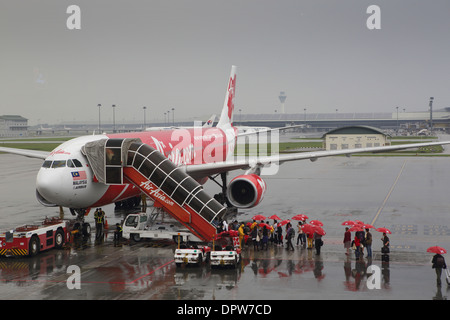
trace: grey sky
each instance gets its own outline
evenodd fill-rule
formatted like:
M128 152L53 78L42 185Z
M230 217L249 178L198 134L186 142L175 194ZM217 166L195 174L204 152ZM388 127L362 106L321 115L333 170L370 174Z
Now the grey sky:
M427 110L429 96L435 96L435 108L450 107L450 0L421 1L417 0L328 0L236 0L88 1L82 0L60 1L22 1L0 0L0 114L19 114L29 119L30 124L81 121L98 121L98 103L102 104L102 122L109 122L112 118L112 104L116 104L116 122L140 122L143 115L142 106L147 106L147 122L162 121L164 111L175 108L175 119L197 119L220 113L231 64L238 65L236 107L244 113L273 113L279 104L278 95L281 90L287 92L286 112L335 112L368 112L375 111L392 112L397 106L408 111ZM67 6L75 4L81 7L81 30L66 29ZM366 28L367 7L373 4L381 7L381 30L370 30Z

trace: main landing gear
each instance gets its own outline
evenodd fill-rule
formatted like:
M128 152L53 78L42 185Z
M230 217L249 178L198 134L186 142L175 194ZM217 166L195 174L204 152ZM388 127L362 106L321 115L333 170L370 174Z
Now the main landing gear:
M222 188L220 189L222 189L220 193L214 195L214 199L216 200L223 205L226 206L226 211L225 215L220 218L227 220L235 217L238 213L237 208L232 205L229 201L227 195L227 172L223 172L214 176L209 176L210 179L214 182ZM221 182L220 184L216 179L220 174Z
M219 186L221 187L222 191L219 193L214 195L215 200L217 200L220 204L225 205L229 208L234 206L230 203L227 197L227 173L225 172L221 173L214 176L209 176L209 178ZM221 182L220 184L216 179L220 174Z

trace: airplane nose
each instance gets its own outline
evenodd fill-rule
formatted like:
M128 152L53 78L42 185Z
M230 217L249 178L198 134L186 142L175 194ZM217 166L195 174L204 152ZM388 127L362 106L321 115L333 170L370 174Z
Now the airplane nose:
M47 202L51 203L58 204L58 198L60 201L60 197L62 189L62 179L58 175L49 171L55 169L43 169L41 168L38 173L36 181L36 188L38 192Z

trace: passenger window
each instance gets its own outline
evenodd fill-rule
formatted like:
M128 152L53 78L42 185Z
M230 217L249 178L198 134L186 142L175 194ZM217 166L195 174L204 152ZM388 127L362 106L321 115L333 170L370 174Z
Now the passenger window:
M52 161L47 160L45 161L44 162L42 166L44 168L50 168L52 163Z
M52 168L61 168L66 166L66 161L64 160L60 160L62 161L53 161Z

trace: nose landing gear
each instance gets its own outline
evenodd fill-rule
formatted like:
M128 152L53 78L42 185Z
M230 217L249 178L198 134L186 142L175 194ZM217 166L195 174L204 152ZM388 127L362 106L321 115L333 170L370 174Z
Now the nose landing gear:
M70 211L73 216L76 216L76 218L72 228L72 233L76 236L83 236L81 237L86 238L90 237L91 233L91 228L90 224L84 221L84 218L88 211L84 208L80 209L74 208L70 208Z

